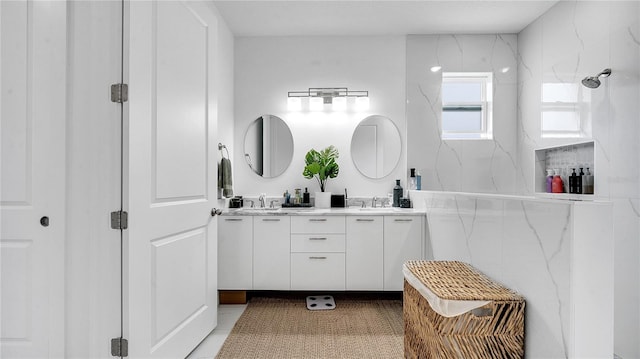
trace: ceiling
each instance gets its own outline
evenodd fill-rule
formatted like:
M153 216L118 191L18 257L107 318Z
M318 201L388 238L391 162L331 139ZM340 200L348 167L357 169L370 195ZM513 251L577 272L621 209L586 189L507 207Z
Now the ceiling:
M382 1L374 0L339 1L271 1L267 0L257 1L213 1L235 36L297 36L399 35L416 34L463 34L518 33L559 1L537 0L501 0L497 1L475 0Z

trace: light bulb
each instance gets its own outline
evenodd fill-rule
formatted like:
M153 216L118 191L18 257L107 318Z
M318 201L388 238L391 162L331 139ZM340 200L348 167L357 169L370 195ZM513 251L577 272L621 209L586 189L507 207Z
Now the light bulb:
M309 109L312 111L322 111L324 107L324 99L321 97L310 97L309 102Z
M332 99L332 109L335 111L345 111L347 107L347 101L346 97L336 97Z
M361 111L368 110L369 108L369 97L356 97L355 102L356 110Z
M301 109L301 98L297 97L288 97L287 104L288 110L291 111L300 111Z

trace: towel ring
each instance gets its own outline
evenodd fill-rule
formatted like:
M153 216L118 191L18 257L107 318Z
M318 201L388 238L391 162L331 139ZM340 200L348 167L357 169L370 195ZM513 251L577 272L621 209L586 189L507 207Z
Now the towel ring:
M220 151L223 158L225 157L223 151L222 152L223 148L226 152L226 158L228 159L230 158L229 153L227 148L224 144L220 143L218 143L218 148Z

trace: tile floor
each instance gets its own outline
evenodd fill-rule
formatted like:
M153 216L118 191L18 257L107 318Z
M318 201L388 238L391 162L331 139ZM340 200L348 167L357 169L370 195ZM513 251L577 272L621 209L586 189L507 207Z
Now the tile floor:
M227 337L230 333L234 325L246 308L247 305L234 304L232 305L219 305L218 312L218 325L187 357L187 359L211 359L215 357L222 346Z

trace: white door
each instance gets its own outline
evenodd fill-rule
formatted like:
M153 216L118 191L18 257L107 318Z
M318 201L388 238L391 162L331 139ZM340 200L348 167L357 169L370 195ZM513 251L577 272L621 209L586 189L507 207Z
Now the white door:
M50 1L0 1L1 89L1 157L0 304L0 358L58 358L64 356L64 268L65 202L65 94L66 6L64 2Z
M185 357L216 325L217 299L217 220L209 214L216 203L217 160L214 133L216 125L212 65L217 30L214 17L201 5L178 1L130 1L129 5L128 70L129 98L128 105L128 187L124 196L128 199L129 228L126 232L126 274L127 304L125 310L125 336L129 341L129 357L136 358L154 357L171 358Z

